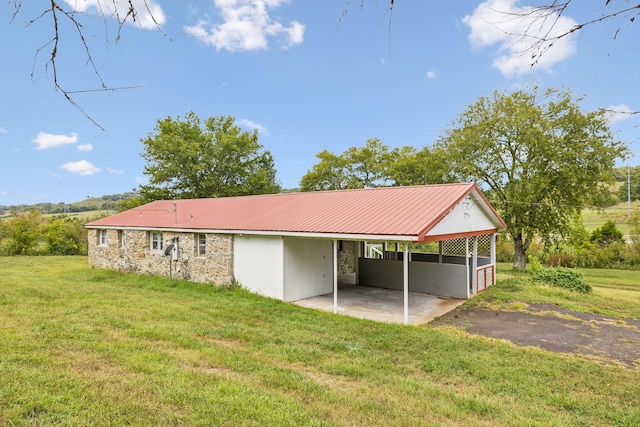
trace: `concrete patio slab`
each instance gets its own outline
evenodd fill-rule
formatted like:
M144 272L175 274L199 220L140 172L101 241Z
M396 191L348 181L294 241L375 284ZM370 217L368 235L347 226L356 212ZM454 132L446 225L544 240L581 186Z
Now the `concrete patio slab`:
M402 291L393 290L357 285L341 285L338 290L338 314L359 318L389 323L404 323L404 296ZM452 310L462 304L465 300L440 297L426 294L409 292L409 324L416 325L424 324ZM333 293L323 295L292 302L297 305L318 310L333 312Z

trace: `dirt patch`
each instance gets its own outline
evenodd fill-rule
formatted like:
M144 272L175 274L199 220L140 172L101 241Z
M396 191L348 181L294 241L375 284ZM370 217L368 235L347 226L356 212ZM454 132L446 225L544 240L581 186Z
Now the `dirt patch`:
M521 346L535 346L549 351L587 356L605 363L622 365L632 368L640 368L640 320L619 319L596 314L576 312L549 304L529 303L521 310L510 311L489 309L481 307L462 306L431 322L432 326L451 325L470 333L498 339L503 339Z

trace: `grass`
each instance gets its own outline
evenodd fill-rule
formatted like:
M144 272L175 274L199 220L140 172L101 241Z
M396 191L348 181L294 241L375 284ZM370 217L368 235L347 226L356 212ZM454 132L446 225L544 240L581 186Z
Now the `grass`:
M467 302L469 304L491 304L500 308L506 308L511 307L515 304L525 307L527 302L540 302L553 304L576 311L601 314L621 318L640 319L640 271L617 270L607 269L579 269L586 281L593 289L592 293L584 294L570 291L531 281L528 273L513 271L511 263L498 264L497 275L499 286L492 287L490 292L486 292Z
M587 231L591 232L602 225L609 220L613 221L621 232L626 235L630 234L631 229L628 223L628 205L626 201L624 201L600 211L592 209L587 209L583 210L582 215L583 223ZM631 214L636 213L640 211L640 200L631 202Z
M499 341L471 336L449 327L410 327L377 323L318 312L254 295L237 287L221 288L154 277L88 269L85 257L0 257L0 425L243 425L315 426L514 425L640 425L640 371L601 365L582 358L551 353L532 348L521 348ZM591 284L605 294L633 297L626 304L637 308L625 311L612 302L607 310L623 313L638 311L637 292L629 280L618 286L603 275L602 285ZM505 283L484 293L529 295L528 290L511 289L508 279Z

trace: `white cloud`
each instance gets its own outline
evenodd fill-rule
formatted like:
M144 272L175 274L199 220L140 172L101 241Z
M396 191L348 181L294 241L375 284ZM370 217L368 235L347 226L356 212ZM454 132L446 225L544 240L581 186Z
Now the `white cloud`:
M86 144L82 144L77 146L77 149L82 152L86 152L94 150L92 144L88 143Z
M610 106L605 109L608 119L611 124L629 119L638 113L625 104L619 104Z
M264 136L269 136L269 132L267 128L262 125L259 124L247 119L242 119L238 121L239 125L244 127L249 128L252 130L257 129L259 133L263 135Z
M85 13L95 13L107 16L117 17L121 20L127 17L127 22L140 28L145 29L155 29L166 22L166 18L162 9L156 0L64 0L70 8L78 12ZM132 5L136 12L135 21L132 16L126 17Z
M107 168L107 173L116 175L120 175L124 173L124 170L115 169L109 168Z
M66 170L67 172L85 176L93 175L100 172L100 169L95 166L91 163L85 160L74 162L69 162L62 165L62 168Z
M304 39L305 26L297 21L291 21L287 27L269 15L270 9L275 9L288 0L215 0L214 3L223 19L223 23L213 24L203 20L192 26L184 26L187 33L209 45L214 46L218 51L224 49L230 51L248 51L266 49L269 45L267 38L278 38L285 49L302 43Z
M58 147L63 145L74 144L78 142L78 133L72 133L69 135L58 135L41 132L31 141L39 145L35 148L38 150L42 150L50 148Z
M431 70L431 71L426 72L426 74L425 74L428 79L432 79L432 80L437 78L437 72L435 70Z
M1 127L0 128L0 134L7 134L8 132L5 128Z
M564 15L560 16L555 13L536 11L534 7L517 7L517 0L487 0L479 5L472 14L464 17L461 21L470 28L469 40L474 50L498 45L498 49L492 64L505 75L516 75L530 72L537 68L550 72L555 64L573 55L576 51L574 34L569 34L555 41L541 42L541 38L549 39L564 33L575 27L578 23L571 18Z

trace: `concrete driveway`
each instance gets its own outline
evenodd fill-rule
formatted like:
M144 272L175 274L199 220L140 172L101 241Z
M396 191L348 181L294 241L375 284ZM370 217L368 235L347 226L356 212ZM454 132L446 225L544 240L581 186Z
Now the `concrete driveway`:
M338 314L381 322L402 324L404 320L404 296L402 291L384 289L350 284L340 286L338 290ZM409 292L409 324L416 325L427 323L437 317L441 316L462 304L465 300L440 297L419 293ZM292 303L303 307L332 312L334 308L333 293L323 295L297 301Z

